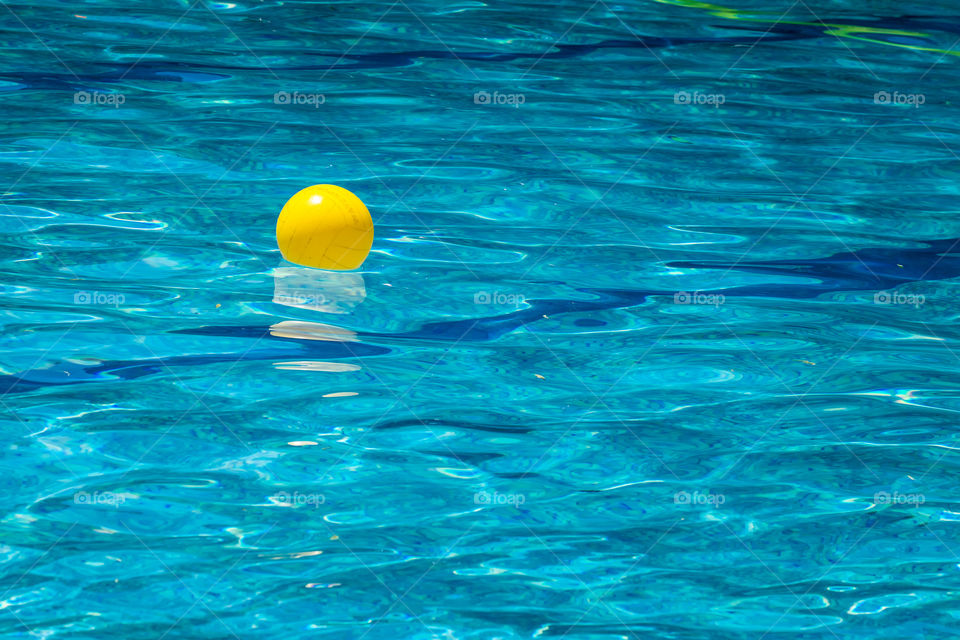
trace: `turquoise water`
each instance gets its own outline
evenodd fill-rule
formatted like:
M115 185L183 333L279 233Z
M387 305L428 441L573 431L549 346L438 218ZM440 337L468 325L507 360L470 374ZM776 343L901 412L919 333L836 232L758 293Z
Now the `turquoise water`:
M579 3L200 2L5 4L0 96L3 305L0 629L5 637L466 639L563 638L951 638L960 626L957 278L960 274L956 108L960 13L948 3L854 2L712 5L691 2ZM276 216L289 195L315 182L341 184L365 200L377 225L373 252L358 272L324 273L283 262L272 235Z

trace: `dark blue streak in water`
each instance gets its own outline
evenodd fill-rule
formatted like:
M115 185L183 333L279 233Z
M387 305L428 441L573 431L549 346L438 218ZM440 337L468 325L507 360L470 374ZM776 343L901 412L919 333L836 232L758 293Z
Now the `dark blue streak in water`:
M745 263L672 262L668 266L679 268L732 269L757 273L810 277L820 280L818 284L759 284L715 290L727 297L750 297L792 299L812 299L829 292L885 290L910 282L945 279L960 275L960 255L950 255L951 251L960 243L960 239L926 241L927 247L915 249L868 248L853 252L845 252L821 259L768 261ZM530 300L527 308L508 314L475 320L465 320L427 324L421 330L404 334L361 334L367 336L402 338L486 341L547 315L574 312L585 312L632 306L643 302L652 295L672 296L674 291L581 288L577 291L597 295L597 300Z
M288 349L259 349L250 351L238 359L235 354L208 354L134 360L119 360L105 361L93 366L87 366L64 362L49 368L26 371L20 374L0 377L0 394L25 392L44 387L92 382L101 382L117 378L130 380L157 373L168 367L187 366L197 366L230 361L291 360L315 358L334 359L353 358L383 355L390 352L389 348L353 342L298 340L270 335L270 327L233 327L231 331L217 334L258 339L264 338L296 343L299 348L299 352L292 352Z
M676 268L731 269L753 273L810 277L820 281L814 284L757 284L710 291L729 297L751 297L800 300L811 299L827 293L892 289L909 282L939 280L960 276L960 256L951 253L960 242L958 238L927 241L927 247L912 249L868 248L812 260L784 260L732 263L678 261L667 264ZM388 348L364 343L299 340L271 335L269 327L251 326L208 326L199 328L178 330L171 333L293 341L302 349L300 353L274 349L253 350L242 354L211 354L124 361L106 361L91 367L67 363L49 368L0 377L0 394L32 391L41 387L103 381L106 374L124 379L133 379L156 373L165 367L192 366L223 362L320 357L328 359L353 358L383 355L390 352ZM543 317L573 312L586 312L627 307L640 304L652 296L671 296L674 292L652 290L581 288L581 292L597 296L591 300L533 299L526 308L503 315L426 324L418 330L404 333L357 333L358 337L369 339L475 342L489 341Z
M614 39L580 45L554 44L555 51L546 53L468 52L455 53L447 50L420 50L386 53L355 54L335 52L310 52L303 54L353 61L345 64L271 66L270 71L325 71L338 69L351 70L406 67L421 59L503 62L527 60L579 58L602 49L657 49L688 45L731 44L746 44L757 46L762 43L825 37L824 28L816 25L778 24L770 26L760 23L756 25L716 25L723 28L737 30L762 31L763 35L719 38L688 37L669 38L643 35L630 39ZM0 73L0 77L23 85L22 89L59 89L66 90L91 89L92 85L116 83L133 80L197 83L212 82L230 77L229 71L269 70L267 68L235 65L209 65L171 61L139 61L132 64L112 64L109 71L97 74L14 72ZM842 20L843 24L886 29L921 29L960 34L960 18L906 17L871 20ZM929 41L911 37L910 43L930 46ZM874 38L883 39L882 34L871 34Z
M337 69L349 70L406 67L421 59L509 62L519 60L559 59L581 57L602 49L620 48L629 49L653 49L695 44L757 44L758 38L754 36L719 38L666 38L647 36L640 36L632 40L609 40L587 45L555 45L556 51L549 53L464 52L455 54L445 50L423 50L388 53L358 54L344 54L337 52L312 52L316 57L353 60L347 64L272 66L271 71L325 71ZM209 65L171 61L141 61L133 64L112 64L110 71L98 74L75 75L67 73L0 73L0 77L14 81L33 89L56 89L73 90L90 88L94 84L115 83L134 80L173 81L192 83L209 82L230 78L229 71L246 71L267 70L267 68L235 65ZM777 28L778 35L759 37L764 41L781 41L823 36L820 30L807 27L795 28Z

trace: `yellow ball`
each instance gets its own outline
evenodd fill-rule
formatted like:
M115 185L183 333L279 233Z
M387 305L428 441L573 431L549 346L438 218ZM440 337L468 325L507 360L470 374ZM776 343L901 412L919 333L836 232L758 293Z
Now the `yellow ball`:
M277 221L276 234L279 247L284 258L293 263L316 268L336 270L349 270L360 267L371 249L374 234L371 216L363 202L351 192L341 187L327 184L321 184L308 187L294 194L283 207Z

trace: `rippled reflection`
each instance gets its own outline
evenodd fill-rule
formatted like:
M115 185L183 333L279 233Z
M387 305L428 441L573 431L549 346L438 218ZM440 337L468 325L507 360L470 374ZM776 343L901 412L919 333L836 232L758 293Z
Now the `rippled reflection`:
M348 313L366 299L366 290L362 273L329 271L295 266L284 266L273 269L274 289L273 302L281 305L335 314Z
M957 10L950 3L816 2L728 7L690 0L623 3L341 2L85 3L81 9L40 0L5 6L0 211L0 425L0 636L52 638L524 639L674 638L688 640L950 638L956 635L960 341L957 323L960 229L957 219ZM330 273L283 263L274 238L277 212L293 191L320 182L340 184L361 196L375 218L377 236L362 272Z

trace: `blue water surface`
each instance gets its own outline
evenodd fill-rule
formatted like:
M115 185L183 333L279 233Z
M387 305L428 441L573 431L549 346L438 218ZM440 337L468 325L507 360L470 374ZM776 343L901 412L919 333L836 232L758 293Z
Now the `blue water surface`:
M960 125L957 118L960 12L955 3L833 0L717 5L690 0L482 2L478 0L61 2L4 3L0 79L0 254L3 345L0 367L0 634L10 638L559 639L953 638L960 629L959 437ZM274 243L275 218L288 196L317 182L344 185L367 203L377 228L373 252L357 272L324 272L286 263Z

